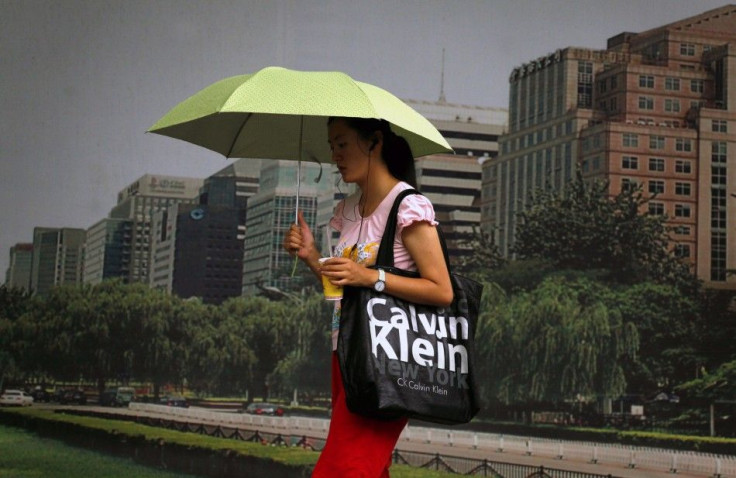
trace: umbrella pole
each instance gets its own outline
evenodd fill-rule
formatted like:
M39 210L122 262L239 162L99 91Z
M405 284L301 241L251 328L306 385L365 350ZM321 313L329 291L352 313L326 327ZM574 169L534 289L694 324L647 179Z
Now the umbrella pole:
M299 203L300 197L301 175L302 151L303 129L304 117L300 115L300 124L299 139L297 159L298 163L297 172L297 189L296 198L295 215L295 219L294 223L298 226ZM294 277L296 271L298 260L298 256L295 256L295 259L292 271L291 276Z
M300 128L299 137L298 152L297 156L298 160L297 179L296 205L295 211L295 224L298 224L299 201L300 197L301 172L302 152L303 130L304 117L300 115Z

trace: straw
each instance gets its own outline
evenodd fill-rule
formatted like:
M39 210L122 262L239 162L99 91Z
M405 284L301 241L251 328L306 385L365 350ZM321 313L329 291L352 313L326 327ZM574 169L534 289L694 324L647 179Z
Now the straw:
M334 251L332 241L332 232L330 227L328 223L325 226L325 230L327 238L327 244L329 252L329 256L332 257L334 256Z

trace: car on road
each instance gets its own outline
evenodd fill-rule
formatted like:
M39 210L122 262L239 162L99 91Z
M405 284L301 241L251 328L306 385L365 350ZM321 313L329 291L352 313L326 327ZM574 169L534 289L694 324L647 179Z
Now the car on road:
M31 406L34 400L32 396L20 390L9 389L4 392L0 397L0 405L5 406Z
M127 407L131 402L135 400L135 389L131 387L119 387L115 388L111 388L106 390L101 393L98 399L98 403L102 406Z
M61 404L72 404L83 405L87 403L87 396L83 390L75 389L67 389L62 391L58 396L58 402Z
M188 408L189 404L186 398L182 396L174 395L168 395L160 398L160 404L169 406L173 407Z
M279 417L284 415L284 409L281 407L275 404L264 402L254 402L245 407L245 413L257 415L262 415L279 416Z
M34 399L34 403L44 402L48 402L52 401L53 397L53 393L46 389L39 386L30 392L30 394Z

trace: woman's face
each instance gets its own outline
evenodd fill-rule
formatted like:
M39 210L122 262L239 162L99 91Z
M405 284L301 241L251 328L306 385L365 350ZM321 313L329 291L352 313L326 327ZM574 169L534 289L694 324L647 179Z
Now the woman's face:
M350 128L344 120L340 119L335 119L328 126L328 140L332 153L332 158L338 168L344 182L348 183L352 183L367 179L369 160L369 152L374 155L377 155L376 150L370 151L370 143L359 136L356 130Z

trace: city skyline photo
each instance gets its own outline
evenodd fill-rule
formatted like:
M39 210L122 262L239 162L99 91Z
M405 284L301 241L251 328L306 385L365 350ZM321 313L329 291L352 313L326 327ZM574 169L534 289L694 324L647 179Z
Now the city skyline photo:
M16 243L32 242L34 227L70 227L86 229L109 214L119 191L144 174L154 174L204 178L229 164L221 155L171 139L144 133L156 120L177 103L218 79L274 65L301 70L339 70L386 89L402 99L437 101L442 90L448 103L507 108L508 77L515 66L568 46L605 49L607 39L624 31L641 32L728 4L722 1L705 0L695 3L678 0L472 1L455 2L438 0L393 2L283 1L98 1L86 0L50 1L0 0L0 48L3 65L0 93L2 141L0 145L0 200L6 205L0 217L0 272L8 268L8 249Z

